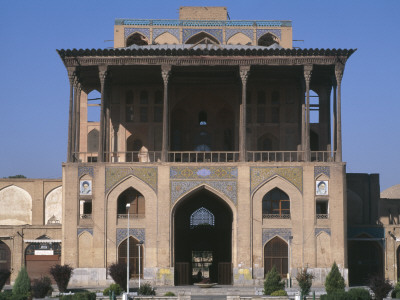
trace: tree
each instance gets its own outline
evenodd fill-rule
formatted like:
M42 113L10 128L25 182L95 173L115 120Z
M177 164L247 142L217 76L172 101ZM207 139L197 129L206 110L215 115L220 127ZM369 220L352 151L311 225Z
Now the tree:
M50 273L52 276L58 287L60 292L62 293L66 292L69 281L72 274L73 268L71 267L67 264L62 266L58 264L53 266L50 269Z
M368 287L373 291L375 295L375 299L380 300L381 300L387 296L389 292L393 289L393 286L387 278L386 279L382 276L376 275L371 277L370 276Z
M313 274L307 272L307 268L303 268L300 273L297 274L296 279L300 287L302 296L304 297L308 295L311 289L312 283L313 278L314 280L314 275L311 275Z
M14 299L26 299L29 297L31 289L31 283L27 271L25 267L22 267L19 272L12 290L13 298Z
M120 263L115 263L110 265L109 268L109 273L112 278L114 281L116 283L122 288L126 291L127 281L127 264L122 262L118 262ZM131 265L129 272L129 277L131 277L132 273L132 267Z
M264 292L263 290L264 295L270 295L275 291L284 289L284 283L281 279L281 277L274 265L272 268L266 275L264 283Z
M338 291L344 291L345 289L345 283L344 279L340 273L340 272L337 265L336 266L336 262L335 261L331 269L331 270L327 276L325 282L325 287L327 294Z
M24 178L28 178L26 176L22 175L11 175L13 176L8 176L9 179L13 179Z

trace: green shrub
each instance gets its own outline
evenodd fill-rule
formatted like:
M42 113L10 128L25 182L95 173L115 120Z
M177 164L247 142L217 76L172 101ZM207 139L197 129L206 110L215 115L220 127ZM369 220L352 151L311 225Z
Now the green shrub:
M29 297L30 296L31 286L30 278L29 277L25 267L22 267L19 272L12 290L13 298L18 299L25 299Z
M264 283L264 289L263 291L264 295L270 295L275 291L284 289L284 287L285 283L281 280L280 274L279 274L276 269L274 265L272 268L266 275Z
M9 277L11 273L9 270L8 270L2 269L4 270L0 270L0 291L2 290Z
M335 261L329 273L326 278L325 284L325 288L328 295L336 291L344 291L345 289L345 283L344 279L340 273L340 272L336 264L336 262Z
M115 263L110 265L109 268L109 273L112 278L116 284L117 284L125 291L126 291L127 281L127 265L126 263L118 262L120 263ZM130 272L129 277L131 277L132 272L132 268L130 268Z
M321 295L320 300L352 300L351 295L348 293L344 291L336 290L337 291L333 291L329 294Z
M304 268L297 274L296 279L298 283L301 290L301 294L306 297L309 293L311 289L312 283L313 278L314 280L314 276L310 273L307 272L307 268Z
M153 287L148 283L143 283L138 290L138 295L155 295L156 293Z
M361 288L353 288L348 291L348 293L351 297L351 299L356 300L370 300L371 298L371 297L368 290Z
M4 292L0 292L0 300L11 300L13 299L12 290L5 290Z
M400 282L397 282L392 292L391 293L391 297L394 298L399 298L400 296Z
M122 289L119 284L115 284L117 283L113 284L112 284L107 288L103 291L103 295L107 296L111 295L114 290L114 295L117 296L121 294L122 293Z
M68 284L72 274L73 268L68 265L67 264L62 266L57 264L57 265L52 266L50 269L50 273L54 279L57 285L60 292L66 292Z
M375 276L370 277L369 282L369 287L373 292L375 295L375 299L380 300L381 300L387 296L389 292L394 288L388 279L386 279L382 276L375 275Z
M174 293L169 291L170 292L166 292L164 295L164 296L169 297L175 296L175 294Z
M32 286L32 296L36 298L43 298L51 293L52 289L50 277L45 276L38 279L34 279Z
M284 290L278 290L273 292L272 291L271 296L287 296L287 292Z

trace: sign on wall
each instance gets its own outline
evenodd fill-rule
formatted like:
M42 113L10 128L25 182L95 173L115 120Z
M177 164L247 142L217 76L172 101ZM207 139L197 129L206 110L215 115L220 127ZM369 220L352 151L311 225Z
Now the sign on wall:
M80 183L80 195L92 195L92 181L90 180L81 180Z
M325 181L316 181L316 195L328 195L328 181L324 180Z

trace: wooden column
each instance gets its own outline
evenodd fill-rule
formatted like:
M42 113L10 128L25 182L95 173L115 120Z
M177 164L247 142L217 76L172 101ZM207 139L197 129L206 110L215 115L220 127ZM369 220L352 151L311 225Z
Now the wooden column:
M111 97L111 85L110 78L108 78L107 83L106 94L107 94L105 106L106 111L105 112L105 152L107 153L106 157L106 161L109 161L111 156L110 155L110 150L111 152L110 145L110 135L111 137L110 128L110 123L111 115L110 117Z
M69 112L68 133L68 137L67 156L67 162L71 162L72 160L72 131L73 111L73 90L75 75L75 68L68 68L68 74L70 85L70 89L69 108Z
M77 91L76 100L76 111L75 124L76 128L75 133L75 150L74 152L76 153L75 158L78 159L79 159L80 146L80 126L81 122L80 113L80 103L82 87L80 83L78 81L76 91Z
M333 102L332 106L333 110L332 115L332 135L333 133L332 142L332 148L335 155L337 148L337 142L336 144L337 138L337 122L336 124L337 118L337 88L336 77L334 76L332 77L333 93Z
M75 76L74 81L74 90L73 103L74 101L73 108L72 127L72 136L71 155L71 161L76 161L77 156L76 155L76 142L77 136L76 138L77 122L77 105L78 107L77 101L78 89L79 81L77 77L78 76Z
M336 106L337 112L336 125L337 123L336 136L336 147L337 145L336 153L336 157L335 161L340 162L342 161L342 140L341 119L341 83L343 75L344 67L344 65L338 62L335 66L335 74L337 85L337 101Z
M104 161L104 145L105 129L104 127L105 123L104 116L105 108L104 110L105 102L105 83L107 75L107 65L102 65L98 67L99 69L99 74L101 86L101 101L100 122L99 143L98 158L99 163Z
M310 161L311 157L310 148L310 98L309 94L310 90L310 84L313 65L305 65L304 68L304 75L306 91L306 112L305 117L306 121L305 126L305 147L306 161Z
M169 136L168 138L168 134L169 130L168 109L169 111L168 102L168 86L169 78L171 70L171 66L169 65L163 65L162 67L161 65L162 76L164 84L163 105L163 121L162 142L162 146L161 161L163 162L167 162L168 160Z
M241 162L245 162L246 160L246 120L247 100L246 98L247 82L250 69L250 66L240 66L240 75L242 83L242 91L240 111L240 117L239 140L239 158Z

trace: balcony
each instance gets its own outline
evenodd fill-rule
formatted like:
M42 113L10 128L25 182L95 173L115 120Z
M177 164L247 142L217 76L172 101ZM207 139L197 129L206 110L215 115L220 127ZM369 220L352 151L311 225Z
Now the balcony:
M290 214L264 214L262 215L263 219L291 219Z
M168 151L167 156L169 162L180 163L218 163L239 162L239 151ZM246 151L246 162L260 162L264 163L275 162L302 162L306 161L307 153L304 151ZM148 163L161 162L161 151L149 151L144 155L138 151L129 151L127 152L111 152L105 153L105 161L115 163ZM312 151L308 153L309 161L314 162L334 162L335 152L329 151ZM78 153L74 153L74 162L96 163L98 160L98 156L97 152L90 153L88 152L80 152Z
M129 219L141 219L145 218L145 214L129 214ZM117 219L128 219L128 214L117 214Z

